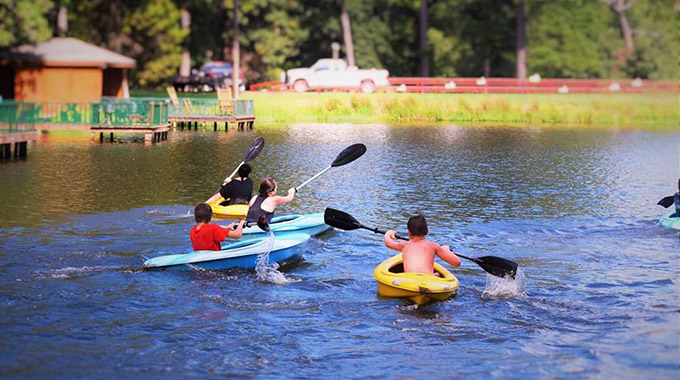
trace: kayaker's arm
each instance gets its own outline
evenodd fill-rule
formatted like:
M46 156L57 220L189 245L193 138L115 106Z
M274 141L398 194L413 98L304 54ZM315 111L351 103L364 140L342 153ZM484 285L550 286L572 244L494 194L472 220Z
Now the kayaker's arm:
M404 241L396 241L396 232L393 230L388 230L384 235L384 240L385 244L387 247L397 251L402 251L405 246L408 242Z
M437 243L437 247L435 252L437 256L448 263L454 267L459 267L461 263L460 258L453 253L450 249L448 245L440 246Z
M288 192L287 196L276 196L274 200L277 206L278 205L283 204L291 202L294 198L296 192L295 188L292 188L288 190Z
M228 237L237 239L242 237L242 234L245 223L245 219L241 221L237 223L239 224L233 223L232 223L225 227L223 228L226 228L228 232Z

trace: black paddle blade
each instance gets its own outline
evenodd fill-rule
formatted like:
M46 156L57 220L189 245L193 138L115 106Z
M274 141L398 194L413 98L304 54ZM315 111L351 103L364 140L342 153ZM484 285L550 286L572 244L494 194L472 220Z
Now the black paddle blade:
M336 167L344 165L349 163L359 158L365 153L367 149L364 144L358 143L359 144L354 144L346 148L336 156L335 160L332 162L331 167Z
M259 155L259 153L263 150L265 142L263 138L259 137L254 140L254 141L248 148L246 151L245 155L244 162L247 163L252 160Z
M674 202L674 196L667 196L660 200L657 204L662 206L665 208L667 208L671 206Z
M362 227L360 223L354 218L350 215L344 212L334 209L330 208L326 208L324 214L324 221L327 225L344 230L353 230L358 229Z
M518 264L510 260L494 256L485 256L483 257L475 258L474 261L487 272L495 276L503 278L508 275L514 279L515 277L518 266Z
M270 230L269 223L268 225L267 217L264 215L262 215L258 218L257 222L257 226L261 229L266 232L269 232Z

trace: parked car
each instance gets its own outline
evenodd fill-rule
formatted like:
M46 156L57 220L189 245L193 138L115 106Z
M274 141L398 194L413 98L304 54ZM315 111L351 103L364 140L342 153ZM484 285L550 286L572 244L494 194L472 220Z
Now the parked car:
M229 88L232 84L232 74L233 68L230 63L221 61L208 61L201 66L200 70L192 69L192 75L187 77L177 76L173 77L173 85L178 92L213 92L218 88ZM245 91L245 87L243 77L243 72L239 71L239 91Z
M358 89L364 93L370 93L374 92L376 88L389 86L388 78L389 74L387 70L379 69L359 69L355 66L348 66L345 60L341 59L319 59L316 63L309 68L298 68L287 70L281 74L281 83L291 85L296 92L304 92L311 88L332 89Z

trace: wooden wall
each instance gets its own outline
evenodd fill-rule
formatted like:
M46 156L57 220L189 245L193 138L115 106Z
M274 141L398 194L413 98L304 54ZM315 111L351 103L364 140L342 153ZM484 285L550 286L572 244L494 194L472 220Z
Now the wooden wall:
M47 102L100 102L103 88L103 77L102 70L98 68L86 68L23 67L15 69L14 93L16 101Z

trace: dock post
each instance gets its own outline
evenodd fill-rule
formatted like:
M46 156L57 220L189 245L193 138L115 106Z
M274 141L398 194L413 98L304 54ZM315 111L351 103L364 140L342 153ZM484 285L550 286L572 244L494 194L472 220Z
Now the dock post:
M103 134L103 132L100 132L100 143L103 143L104 139Z
M215 120L214 125L214 131L217 131L217 123Z
M27 155L27 141L25 141L20 143L19 144L19 156L22 157L26 157Z
M110 142L113 142L114 140L114 134L112 131L110 134Z
M11 143L7 143L2 145L2 158L7 159L11 158Z
M229 124L228 121L225 121L225 132L227 132L229 128Z

